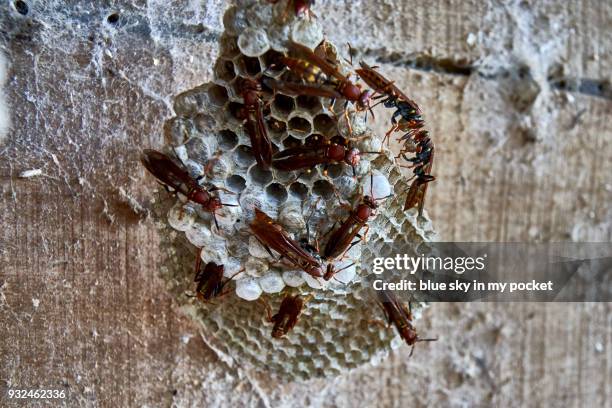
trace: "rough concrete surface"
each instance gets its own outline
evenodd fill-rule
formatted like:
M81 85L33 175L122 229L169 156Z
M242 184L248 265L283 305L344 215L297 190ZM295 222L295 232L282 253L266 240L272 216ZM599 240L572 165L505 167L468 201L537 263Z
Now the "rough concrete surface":
M612 315L609 304L434 304L424 314L419 329L440 336L439 342L419 346L411 359L403 346L378 366L361 367L332 380L278 383L216 352L192 322L179 311L157 274L161 257L157 233L148 214L154 184L137 162L140 146L161 147L164 121L173 116L172 96L210 80L226 5L224 1L175 1L72 2L25 0L27 14L19 1L0 3L0 47L7 72L0 72L1 93L0 128L0 406L16 405L6 398L6 388L51 388L68 390L65 406L297 406L610 406ZM612 54L612 4L605 1L320 1L314 10L333 43L350 41L359 56L378 66L422 106L436 147L435 181L429 189L427 209L443 240L528 241L610 241L612 237L612 143L610 69ZM376 127L386 128L385 112L378 111Z

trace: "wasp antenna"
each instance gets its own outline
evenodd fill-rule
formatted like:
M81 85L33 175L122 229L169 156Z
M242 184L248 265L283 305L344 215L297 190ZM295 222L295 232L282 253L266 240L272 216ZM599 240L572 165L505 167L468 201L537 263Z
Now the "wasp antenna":
M229 278L228 281L230 281L235 277L241 273L245 271L245 268L243 268Z
M197 280L198 274L201 264L202 260L201 256L203 249L203 247L201 247L199 252L196 258L196 266L195 264L196 275L195 279Z
M291 184L297 181L300 177L306 173L307 173L307 171L303 171L299 173L298 174L293 180L292 180L290 184Z
M184 164L183 159L182 161L178 153L177 152L176 147L172 147L172 150L176 158L183 164Z
M354 265L355 265L355 262L352 263L336 271L335 273L337 273L349 268Z
M217 219L215 212L212 213L215 225L218 231L220 231L220 230Z
M372 109L372 107L368 106L368 109L371 114L372 118L372 121L375 122L375 117L374 113Z
M350 60L349 63L352 67L353 63L353 50L349 42L347 42L347 44L349 51L349 56Z
M384 197L378 198L373 199L375 200L383 200L389 198L393 196L393 194L390 194Z
M369 106L370 113L371 111L372 113L373 115L372 109L377 106L381 104L382 102L383 104L385 100L382 100L373 105ZM376 97L372 97L372 99L380 99L377 95Z

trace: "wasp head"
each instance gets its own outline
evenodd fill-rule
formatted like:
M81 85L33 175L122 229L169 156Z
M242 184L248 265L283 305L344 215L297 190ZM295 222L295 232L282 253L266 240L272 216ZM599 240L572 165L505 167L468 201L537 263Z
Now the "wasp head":
M365 90L359 94L359 96L357 100L357 110L364 110L368 109L370 105L369 102L372 95L372 94L369 90Z
M204 204L203 205L206 210L210 212L214 212L222 208L223 205L219 197L210 197L208 201L208 203Z
M350 148L346 153L345 158L344 156L344 161L351 166L355 166L359 163L360 159L360 151L356 148Z

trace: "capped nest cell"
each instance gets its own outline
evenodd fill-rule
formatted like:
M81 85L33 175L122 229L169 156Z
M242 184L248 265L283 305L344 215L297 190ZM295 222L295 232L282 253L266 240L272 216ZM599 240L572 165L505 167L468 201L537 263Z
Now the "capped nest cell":
M285 95L264 87L262 94L266 126L275 152L325 139L352 143L362 151L384 151L379 155L363 155L355 170L343 163L330 166L325 173L320 165L309 172L287 172L263 168L257 164L240 113L244 103L239 84L243 78L255 79L263 76L286 79L291 75L274 64L292 41L313 49L323 41L322 31L316 20L287 14L285 2L250 2L227 10L224 20L226 30L221 39L219 58L214 65L214 81L177 95L173 106L177 115L166 123L167 152L173 152L194 177L203 176L203 181L228 190L218 193L223 202L237 204L217 211L218 231L211 215L192 202L168 197L157 205L159 217L167 217L169 226L161 224L163 244L171 251L163 266L163 276L184 311L200 324L212 345L244 364L249 363L285 380L337 375L347 369L382 358L393 344L401 344L393 328L384 329L370 321L384 318L362 283L373 258L390 250L392 242L405 242L407 248L415 248L435 235L430 222L425 218L417 220L416 210L403 211L403 199L407 185L392 156L381 144L381 139L367 128L361 112L349 114L351 134L343 112L345 102L313 97ZM249 227L256 206L280 224L297 240L307 237L307 221L311 238L321 238L337 222L342 222L360 198L360 193L373 194L375 198L389 197L381 201L376 217L370 222L367 240L353 247L335 266L341 268L355 262L328 281L317 279L272 257L253 236ZM195 258L199 253L204 263L212 261L225 266L225 276L230 277L241 271L228 286L230 293L206 304L193 297ZM264 299L276 311L285 294L311 295L295 328L280 340L271 338L272 325L266 320L265 307L256 299ZM321 48L328 58L347 71L331 43Z

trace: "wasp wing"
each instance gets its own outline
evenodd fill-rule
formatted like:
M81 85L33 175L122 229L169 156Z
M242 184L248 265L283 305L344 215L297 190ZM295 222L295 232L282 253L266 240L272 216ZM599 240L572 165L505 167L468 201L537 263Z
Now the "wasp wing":
M186 170L175 163L171 158L164 154L155 150L145 149L140 158L145 168L161 182L186 196L189 192L189 185L194 181Z

